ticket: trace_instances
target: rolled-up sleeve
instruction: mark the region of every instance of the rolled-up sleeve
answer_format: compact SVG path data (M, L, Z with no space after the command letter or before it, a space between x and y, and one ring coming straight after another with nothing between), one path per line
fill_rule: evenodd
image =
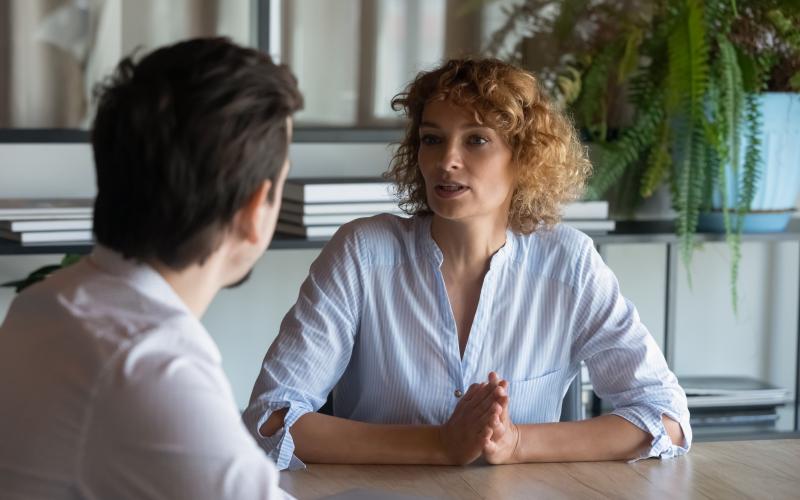
M587 243L578 267L575 292L577 303L572 331L577 335L571 352L574 363L585 361L595 391L602 399L610 402L613 408L612 413L630 422L652 436L650 447L639 458L657 457L669 458L685 454L690 448L692 437L686 396L649 331L642 323L634 306L622 296L617 279L591 245ZM662 422L663 415L678 422L683 430L685 443L673 444Z
M265 356L247 408L243 415L245 424L260 446L276 463L279 469L303 467L294 454L295 447L290 428L306 413L317 411L323 404L349 363L358 329L363 291L363 268L366 264L357 233L349 223L339 230L312 265L295 304L283 319L278 335ZM287 407L283 428L271 436L263 436L259 430L273 412Z

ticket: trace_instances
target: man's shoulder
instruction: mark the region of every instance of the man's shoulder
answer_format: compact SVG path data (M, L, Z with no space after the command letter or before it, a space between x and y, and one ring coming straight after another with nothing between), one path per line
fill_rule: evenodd
M68 338L75 349L92 355L97 363L104 364L103 359L146 337L164 338L164 345L183 341L185 333L197 330L199 322L184 309L144 293L121 276L100 272L85 259L69 267L63 269L21 293L13 302L8 314L9 322L8 328L26 330L31 336Z

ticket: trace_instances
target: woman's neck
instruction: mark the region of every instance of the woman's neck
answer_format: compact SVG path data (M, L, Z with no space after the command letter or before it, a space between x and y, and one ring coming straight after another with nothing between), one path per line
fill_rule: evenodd
M443 254L444 260L444 265L451 269L461 270L478 269L485 270L491 258L506 242L507 217L489 221L485 219L476 218L468 220L450 220L434 215L431 227L431 235Z

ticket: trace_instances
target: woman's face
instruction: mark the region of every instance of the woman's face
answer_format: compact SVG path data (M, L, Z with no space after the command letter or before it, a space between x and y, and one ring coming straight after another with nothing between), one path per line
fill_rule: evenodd
M472 110L458 107L448 101L434 101L425 105L419 130L420 142L418 153L418 162L425 182L428 205L435 214L446 219L461 220L486 216L506 221L508 214L514 183L511 161L512 151L503 138L491 128L477 123Z

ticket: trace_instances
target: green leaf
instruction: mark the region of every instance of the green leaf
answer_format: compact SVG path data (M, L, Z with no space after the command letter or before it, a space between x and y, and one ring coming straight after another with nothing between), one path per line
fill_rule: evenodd
M647 164L642 180L640 188L640 193L643 198L650 197L666 176L666 173L671 165L671 157L669 153L669 128L666 121L662 121L658 135L656 140L651 147L648 157Z
M633 27L629 31L625 41L623 54L618 66L617 77L618 84L626 81L631 74L638 68L639 60L639 48L642 42L643 37L643 33L641 29L637 27Z
M696 0L686 0L685 14L676 25L668 40L669 66L667 80L669 84L668 103L668 113L675 121L676 151L678 161L674 163L673 187L674 203L677 214L676 228L680 243L682 257L688 271L690 264L703 190L706 160L705 142L706 116L704 108L709 76L708 46L701 4Z
M456 11L456 16L460 17L471 13L475 11L479 10L485 6L495 2L496 0L465 0L461 4Z
M83 255L77 254L66 254L63 258L61 262L61 267L66 267L76 263L83 258Z
M800 92L800 71L798 71L790 78L789 83L790 87L795 91Z
M83 256L78 254L66 254L62 259L61 263L48 265L41 267L33 271L24 279L0 284L3 287L14 287L17 294L33 284L34 284L45 279L55 272L63 268L78 262Z

